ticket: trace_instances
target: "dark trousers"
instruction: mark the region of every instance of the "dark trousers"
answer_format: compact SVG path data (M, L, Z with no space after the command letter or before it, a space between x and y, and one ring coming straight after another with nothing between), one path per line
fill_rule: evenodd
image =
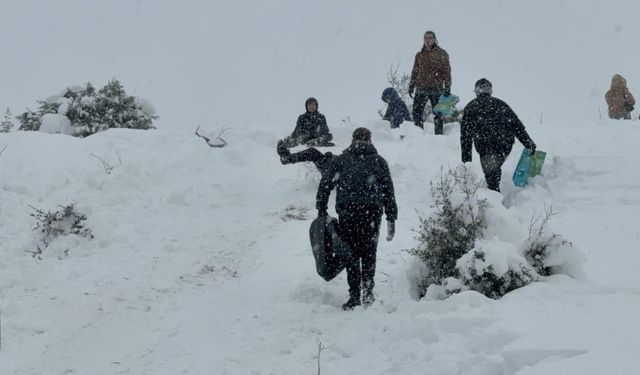
M292 153L290 157L291 163L304 162L313 162L320 172L322 176L328 167L328 162L330 158L321 152L316 149L312 147L297 153Z
M430 101L432 110L438 102L442 92L438 90L427 90L417 89L415 95L413 105L413 120L415 125L423 129L424 117L424 112L427 101ZM444 122L441 114L432 111L434 116L435 134L439 135L443 133L443 124Z
M502 171L501 168L507 157L507 155L499 154L491 154L489 155L480 156L480 160L482 168L484 174L488 189L500 192L499 185L500 185L501 175Z
M373 290L376 264L376 258L378 239L382 213L380 208L353 207L346 213L339 214L340 234L342 238L350 247L352 256L346 268L349 288L349 293L351 297L360 298L361 286L369 293Z

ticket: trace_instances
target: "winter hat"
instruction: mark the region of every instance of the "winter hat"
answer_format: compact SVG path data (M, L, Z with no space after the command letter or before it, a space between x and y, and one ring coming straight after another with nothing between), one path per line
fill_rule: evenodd
M307 99L305 103L305 110L308 110L308 104L314 102L316 106L316 110L318 107L318 102L316 98L312 97L311 97Z
M360 128L355 129L352 136L352 140L355 141L363 141L367 142L371 141L371 131L366 128L362 127L358 127Z
M485 94L491 95L492 93L492 83L488 80L486 78L482 78L475 83L475 87L474 91L476 95Z

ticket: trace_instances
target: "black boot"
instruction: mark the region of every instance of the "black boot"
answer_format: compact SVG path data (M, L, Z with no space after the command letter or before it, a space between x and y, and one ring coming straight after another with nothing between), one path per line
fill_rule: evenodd
M280 160L282 164L288 164L292 162L291 159L291 154L284 141L285 140L279 140L277 144L277 152L280 157Z
M342 305L342 309L345 310L352 310L357 306L361 305L360 296L359 292L358 294L351 294L349 299L346 303Z
M362 299L362 302L365 308L371 305L375 302L375 298L373 292L373 287L368 287L366 284L364 287Z

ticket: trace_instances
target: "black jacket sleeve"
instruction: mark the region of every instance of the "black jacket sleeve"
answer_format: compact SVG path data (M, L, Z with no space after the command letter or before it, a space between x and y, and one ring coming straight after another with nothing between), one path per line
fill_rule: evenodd
M526 148L531 149L535 149L536 145L535 144L527 132L524 125L510 107L507 104L505 111L511 128L515 136Z
M323 173L318 189L316 197L316 209L326 211L328 208L328 203L329 197L331 192L335 186L335 183L339 177L339 165L338 158L334 156L333 160L330 160L327 169L326 173Z
M381 174L380 179L380 183L382 188L383 200L384 209L386 217L388 221L397 221L398 209L395 198L395 194L394 187L387 162L384 159L380 158Z
M304 121L304 115L300 115L297 120L295 129L294 130L291 135L292 138L296 138L300 136L302 134L302 130Z
M475 115L474 111L470 105L466 105L468 106L464 109L463 116L461 123L461 131L460 135L461 149L461 159L463 163L472 161L472 154L473 136L474 126L473 119Z

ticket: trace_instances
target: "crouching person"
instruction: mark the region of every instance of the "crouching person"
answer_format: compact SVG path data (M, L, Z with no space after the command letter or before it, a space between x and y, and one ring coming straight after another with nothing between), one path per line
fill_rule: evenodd
M411 121L411 119L408 108L396 90L392 87L388 87L383 91L381 100L388 104L387 109L382 119L391 122L391 128L397 128L405 121Z
M298 117L295 129L290 136L285 139L285 144L288 148L303 144L311 146L331 146L335 145L331 141L333 137L329 130L325 116L318 111L318 103L317 99L311 97L306 100L305 105L306 112Z
M397 208L392 181L387 163L377 152L371 141L371 132L365 128L358 128L353 133L352 144L331 162L327 171L322 178L317 192L316 205L319 216L327 216L327 206L331 191L336 187L336 209L339 219L340 234L349 246L353 255L347 266L347 274L349 289L349 299L342 307L346 310L350 310L361 304L368 306L374 302L373 290L379 230L383 211L387 219L387 241L392 240L395 230L395 222L397 218Z

